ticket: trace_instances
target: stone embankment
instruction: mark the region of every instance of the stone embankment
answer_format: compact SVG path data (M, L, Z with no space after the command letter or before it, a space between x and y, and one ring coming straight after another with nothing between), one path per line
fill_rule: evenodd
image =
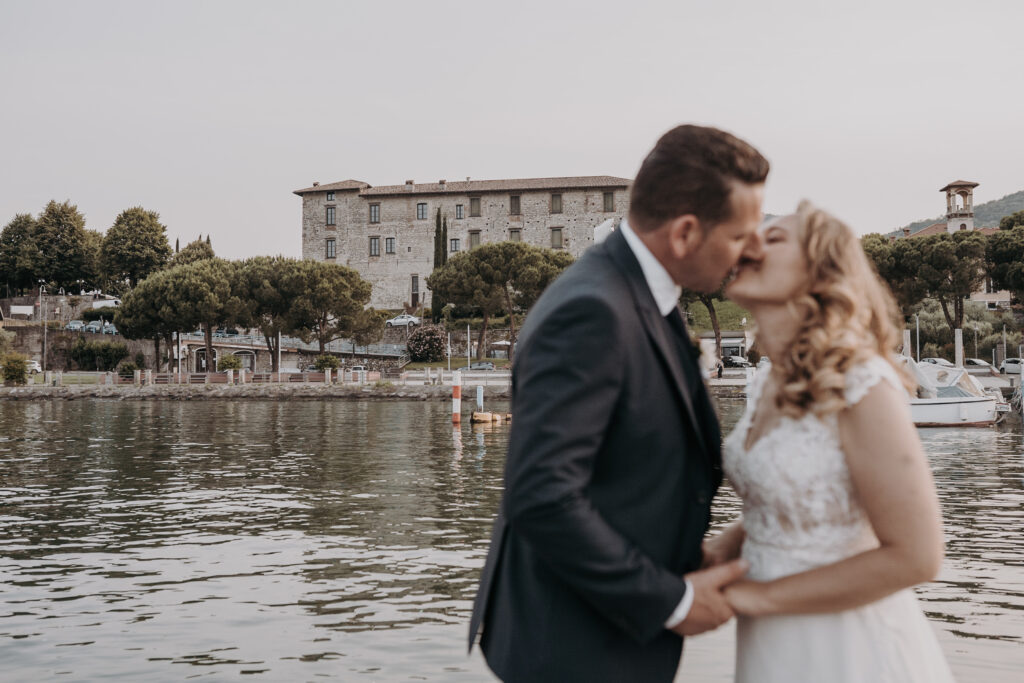
M320 400L324 399L357 400L451 400L451 386L403 386L388 383L333 385L306 383L307 384L183 385L123 386L89 385L52 387L46 386L0 387L0 400L36 400L45 399L68 400L97 399L126 400L199 400L226 399L257 400ZM485 396L492 398L508 398L507 387L485 387Z
M92 385L0 387L0 400L73 400L96 399L123 400L201 400L224 399L257 400L427 400L450 401L452 396L451 387L446 385L405 385L385 383L372 384L342 384L327 385L314 383L296 384L264 384L220 385L212 384L129 386ZM743 398L745 386L717 385L712 381L710 388L712 395L718 398ZM508 399L510 395L507 385L484 386L485 399ZM476 387L472 381L466 381L463 387Z

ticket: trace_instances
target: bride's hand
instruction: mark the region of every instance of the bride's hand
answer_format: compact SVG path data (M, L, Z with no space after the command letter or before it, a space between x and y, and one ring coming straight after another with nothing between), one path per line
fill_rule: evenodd
M768 584L760 582L745 580L740 580L725 587L723 591L727 602L736 614L746 616L758 616L770 613L766 588Z

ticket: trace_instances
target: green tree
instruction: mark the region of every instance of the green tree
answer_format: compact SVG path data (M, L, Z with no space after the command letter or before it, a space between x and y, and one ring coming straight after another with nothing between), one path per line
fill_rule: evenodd
M438 208L435 220L434 245L433 270L442 267L447 261L447 216L442 217L440 208ZM433 321L437 323L442 317L444 308L447 303L441 293L432 291L431 300L431 312Z
M278 342L279 335L298 334L305 321L297 313L296 300L306 293L307 284L302 275L302 262L291 258L265 256L248 259L238 264L233 272L232 289L240 304L237 316L240 323L248 327L257 328L263 336L272 360L272 370L277 373Z
M698 301L707 309L715 341L715 352L716 358L722 358L722 336L720 323L714 301L725 301L724 286L716 291L711 293L683 290L680 300L680 305L683 311L687 311L691 303Z
M0 232L0 278L7 286L20 294L35 286L38 272L40 268L40 253L35 238L37 227L35 219L29 214L17 214Z
M199 239L186 245L183 249L175 254L170 261L171 266L185 265L208 259L215 258L215 253L208 241L203 241L201 237Z
M930 296L938 301L951 331L964 326L964 301L984 282L986 261L986 239L979 232L966 230L950 234L945 233L899 241L913 241L918 249L919 265L916 273Z
M361 278L357 271L344 266L319 261L303 260L298 262L302 293L292 304L298 320L296 327L300 329L300 336L305 340L313 338L317 339L321 356L325 353L327 344L335 339L351 338L357 343L364 344L379 338L384 326L384 316L379 312L366 306L370 300L372 285Z
M190 330L202 325L205 341L205 350L209 365L213 357L212 340L213 330L219 326L228 324L236 319L243 309L242 302L233 294L234 265L221 259L213 258L171 268L167 272L166 296L165 309L169 316L167 321L178 330Z
M864 235L861 241L863 249L879 275L888 284L905 318L912 312L928 294L928 287L918 274L921 261L922 238L906 238L893 241L879 234Z
M189 328L179 328L180 318L174 307L178 297L171 290L169 271L161 271L150 275L124 296L121 304L114 313L114 321L119 332L128 339L151 339L154 343L154 353L160 370L160 343L162 339L170 349L174 332Z
M140 207L132 207L120 213L103 239L101 263L104 274L111 280L120 281L127 280L129 287L134 287L151 273L163 267L171 256L171 251L166 234L166 227L159 222L159 216L156 212L148 211Z
M445 301L478 309L483 318L478 340L477 359L484 359L486 350L486 335L489 322L494 315L504 312L509 316L511 342L510 353L512 358L516 335L515 314L517 310L526 310L533 304L543 291L572 260L568 254L517 242L506 241L486 244L456 255L428 278L428 285L432 291L439 292Z
M993 284L996 288L1010 290L1018 301L1024 300L1024 225L1001 230L989 236L987 244L986 255L987 267Z
M999 226L1000 230L1009 230L1018 227L1024 226L1024 210L1021 210L1006 216L1000 219Z
M83 285L87 285L117 294L121 294L123 289L110 282L103 274L101 264L102 244L104 239L103 234L97 231L86 229L85 234L85 240L83 244L83 250L85 254L84 263L80 277Z
M218 360L218 370L224 371L228 370L232 370L236 371L242 369L242 360L236 355L230 353L225 355Z
M37 227L35 241L40 250L37 277L49 282L56 288L70 289L80 279L86 279L90 272L89 238L86 233L84 218L76 206L67 201L61 203L51 200L37 219Z

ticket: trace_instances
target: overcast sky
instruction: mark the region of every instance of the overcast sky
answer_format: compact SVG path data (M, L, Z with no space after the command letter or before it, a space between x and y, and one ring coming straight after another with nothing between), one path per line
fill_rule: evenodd
M259 254L301 255L300 199L291 190L351 178L374 184L573 175L632 176L660 133L681 122L713 123L755 144L772 161L765 210L786 213L804 196L835 212L860 232L883 231L945 211L939 188L956 178L977 181L976 204L1024 189L1024 4L1015 0L958 2L679 1L355 2L193 2L0 0L0 226L20 212L38 213L49 199L70 200L85 214L88 228L105 231L122 209L137 205L159 212L172 242L209 234L219 255L235 258Z

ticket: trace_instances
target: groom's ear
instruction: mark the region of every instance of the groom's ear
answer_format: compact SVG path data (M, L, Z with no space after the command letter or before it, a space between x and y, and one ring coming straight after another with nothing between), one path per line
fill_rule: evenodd
M698 217L692 214L684 214L668 221L668 242L670 251L676 259L682 259L696 251L704 239L704 230Z

